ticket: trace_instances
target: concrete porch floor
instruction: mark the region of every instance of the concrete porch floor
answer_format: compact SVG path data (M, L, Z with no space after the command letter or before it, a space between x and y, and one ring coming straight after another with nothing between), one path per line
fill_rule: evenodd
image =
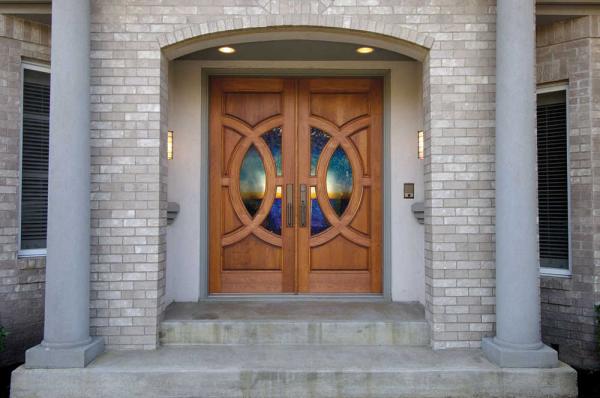
M556 397L573 398L577 396L576 373L566 365L550 369L502 369L488 361L479 349L433 351L429 345L429 330L422 305L415 303L308 301L264 302L238 301L211 301L199 303L175 303L168 307L161 328L161 347L154 351L117 351L105 353L85 369L27 369L22 367L13 372L11 398L63 398L122 397L169 398L214 397L230 398L245 397L300 398L359 397L461 398Z
M136 397L156 398L225 397L357 397L465 398L510 397L577 397L576 373L566 365L551 369L502 369L487 361L480 350L457 350L435 351L425 347L371 346L297 346L222 345L216 346L162 347L155 351L133 351L107 352L85 369L31 369L19 368L13 373L11 398L45 397L49 398Z

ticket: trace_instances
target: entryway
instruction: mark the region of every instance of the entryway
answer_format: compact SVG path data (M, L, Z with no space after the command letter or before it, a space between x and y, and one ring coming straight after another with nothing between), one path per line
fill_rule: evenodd
M210 83L209 277L209 293L382 293L382 200L381 192L382 134L382 78L212 77Z

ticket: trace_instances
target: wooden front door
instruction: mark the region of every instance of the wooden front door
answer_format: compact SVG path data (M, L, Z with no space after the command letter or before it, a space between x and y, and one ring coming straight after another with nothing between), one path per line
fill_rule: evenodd
M265 78L213 77L211 81L210 129L209 260L209 292L214 293L380 293L382 289L381 261L382 243L381 196L382 85L380 78Z

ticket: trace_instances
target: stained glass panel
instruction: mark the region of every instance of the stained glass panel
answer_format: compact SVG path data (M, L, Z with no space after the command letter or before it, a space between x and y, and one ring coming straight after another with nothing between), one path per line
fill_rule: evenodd
M352 168L346 153L340 146L338 146L332 156L328 167L326 184L327 186L327 193L331 204L336 213L340 216L343 214L347 207L352 193Z
M311 235L315 235L322 232L330 227L330 225L323 213L317 199L316 189L313 185L310 190L311 212Z
M323 149L329 140L331 136L321 130L313 127L311 130L311 164L310 175L315 177L318 161L320 156Z
M268 146L275 161L277 175L280 176L282 175L282 129L279 127L276 127L261 136Z
M282 186L277 186L276 190L276 194L274 202L267 216L262 224L263 227L274 234L281 235L282 211Z
M261 156L256 148L253 144L248 150L243 159L240 171L240 193L244 204L250 215L253 217L259 209L265 194L266 180L266 175L264 165Z

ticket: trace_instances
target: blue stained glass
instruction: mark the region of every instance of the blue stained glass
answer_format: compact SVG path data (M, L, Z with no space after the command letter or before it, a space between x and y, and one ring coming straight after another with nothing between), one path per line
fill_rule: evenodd
M276 192L276 196L273 204L267 216L263 222L262 225L265 229L278 235L281 235L282 209L282 190L281 186L277 186Z
M316 192L315 187L311 187L311 235L315 235L322 232L330 227L330 225L323 213L316 197Z
M280 176L282 175L282 129L279 127L277 127L262 135L263 140L265 141L270 150L273 157L275 161L277 175Z
M243 159L240 171L240 193L244 204L250 215L253 217L259 209L265 194L266 182L266 175L264 165L261 156L253 144L248 150Z
M326 184L328 196L331 204L336 213L340 216L343 214L347 207L352 193L352 168L348 158L344 150L338 146L332 156L328 167Z
M329 140L331 136L321 130L313 127L311 130L311 164L310 175L315 177L318 161L320 156L323 149Z

